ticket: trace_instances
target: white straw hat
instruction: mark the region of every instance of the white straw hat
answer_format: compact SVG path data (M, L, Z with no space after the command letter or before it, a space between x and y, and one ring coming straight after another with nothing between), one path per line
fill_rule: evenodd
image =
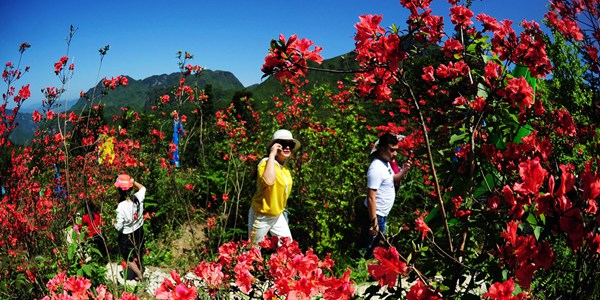
M300 148L301 144L298 140L294 139L292 133L288 130L284 129L280 129L275 132L271 140L267 145L267 150L269 150L275 142L275 141L280 140L284 140L293 141L295 144L294 149L293 147L292 151L295 151Z

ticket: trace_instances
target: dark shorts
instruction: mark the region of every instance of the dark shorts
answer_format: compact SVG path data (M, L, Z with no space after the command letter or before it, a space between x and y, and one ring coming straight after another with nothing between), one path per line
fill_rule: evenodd
M140 260L145 250L144 239L144 234L143 227L141 227L132 233L126 234L120 233L118 239L119 247L119 251L125 261L134 261L136 259Z

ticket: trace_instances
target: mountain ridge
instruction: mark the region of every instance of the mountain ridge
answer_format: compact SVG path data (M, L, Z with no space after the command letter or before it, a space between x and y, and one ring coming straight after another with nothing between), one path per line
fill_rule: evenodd
M123 75L128 79L128 83L126 87L118 87L108 93L104 93L105 89L101 80L96 86L89 89L86 94L88 98L79 98L70 110L79 111L85 108L87 104L93 100L94 104L98 102L100 97L105 107L105 113L112 115L119 112L121 106L128 106L133 109L140 110L150 106L157 101L160 96L170 92L177 87L182 76L180 72L176 72L169 74L154 75L138 80L134 79L127 75ZM225 101L230 99L236 91L245 89L237 77L232 72L219 70L215 71L206 69L201 71L200 76L186 76L186 84L195 87L204 88L208 85L211 85L215 96L215 101L220 102Z
M164 73L137 80L127 75L123 75L129 80L126 87L121 86L104 94L103 79L87 91L88 98L71 99L66 103L74 103L60 110L81 112L92 103L96 104L102 102L105 116L113 116L121 113L121 107L128 107L133 110L140 111L149 110L151 106L155 105L160 97L166 94L171 94L178 85L181 77L180 71L169 74ZM192 87L206 88L210 84L215 109L223 109L227 107L237 93L252 95L257 104L257 109L269 110L268 100L282 92L283 88L277 79L271 76L256 84L245 87L233 73L229 71L204 69L199 76L186 76L186 83ZM35 108L30 106L19 113L19 125L11 135L11 139L14 143L22 144L31 140L35 126L31 119L31 115ZM309 67L316 68L350 71L357 66L356 53L351 52L325 60L320 66L309 61ZM314 72L309 72L307 79L312 83L307 88L323 84L331 84L335 89L337 80L349 81L345 74L337 74L325 72ZM41 110L41 106L36 109Z

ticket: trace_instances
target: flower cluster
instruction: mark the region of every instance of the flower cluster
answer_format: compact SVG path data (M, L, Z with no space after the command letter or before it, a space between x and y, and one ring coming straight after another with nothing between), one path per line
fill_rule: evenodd
M400 64L407 56L406 52L398 51L400 43L400 38L395 34L386 35L386 31L380 26L382 19L382 15L363 15L359 17L360 22L355 25L357 32L354 36L357 56L356 60L361 62L361 66L366 67L367 63L371 69L369 73L360 73L356 74L354 80L357 85L358 92L364 97L371 95L379 102L388 101L391 95L391 89L388 87L398 81L396 72Z
M60 272L48 281L47 286L50 296L46 296L41 300L60 300L64 299L83 300L89 299L94 300L105 300L109 299L120 300L139 300L139 298L127 292L123 292L120 297L113 296L107 289L106 285L100 285L93 290L91 289L92 285L89 279L77 276L67 277L66 272Z
M517 229L519 224L512 220L507 226L506 231L500 234L507 242L503 245L499 246L496 255L510 268L515 272L519 284L525 288L529 289L534 273L537 269L549 269L554 260L554 254L548 242L540 242L536 241L535 237L531 235L521 236L517 235Z
M334 262L327 256L324 260L320 260L310 249L305 254L299 249L297 243L285 238L281 241L274 237L260 242L260 248L247 242L232 242L226 243L219 247L219 255L217 260L213 262L202 262L195 268L194 273L198 278L198 282L182 281L177 273L171 272L172 280L167 278L156 292L156 299L194 299L197 291L201 291L211 297L215 297L221 293L228 293L238 290L244 294L262 295L263 299L271 299L275 297L285 297L291 299L309 299L320 294L325 299L350 299L354 293L353 282L349 279L351 270L347 270L341 278L332 277ZM275 251L269 257L262 254ZM280 241L282 246L277 247ZM382 270L375 273L386 272Z
M400 260L400 255L394 246L387 249L380 247L376 247L373 253L377 263L368 265L368 273L376 280L378 280L381 287L386 286L389 288L394 288L399 284L398 277L401 276L406 276L410 269L405 262ZM410 287L406 295L406 299L423 300L440 300L443 298L439 295L439 291L423 283L421 279L417 279Z
M597 7L597 2L581 1L551 0L550 11L544 16L548 21L549 25L575 44L582 43L582 58L586 61L589 66L590 74L587 74L592 84L596 87L598 87L600 71L600 28L598 22L589 22L586 20L598 20L600 16L600 11Z
M526 292L522 292L517 295L513 295L515 290L514 282L512 277L507 280L508 281L502 282L497 282L491 285L487 292L483 294L483 298L487 299L500 300L516 300L527 299L528 296Z
M278 40L272 40L269 53L265 58L264 63L261 69L264 74L263 77L273 75L281 81L287 80L297 82L298 78L306 75L308 61L312 61L321 65L323 59L320 55L322 48L318 46L314 46L314 50L310 50L314 43L307 39L298 39L297 35L292 35L287 41L285 36L281 34Z
M111 76L111 79L103 78L102 83L105 89L109 89L113 90L117 88L119 86L127 86L128 84L128 78L124 76L120 75L115 78Z

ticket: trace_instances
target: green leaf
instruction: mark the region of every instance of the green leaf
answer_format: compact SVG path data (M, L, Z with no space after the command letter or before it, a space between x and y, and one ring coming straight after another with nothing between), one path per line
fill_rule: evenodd
M534 229L534 235L537 241L538 240L539 240L540 235L543 229L544 228L540 226L536 226Z
M69 260L73 260L75 250L76 250L77 245L74 243L72 243L68 249L67 255L68 253L68 258Z
M83 265L81 269L83 270L88 277L91 277L92 276L91 267L90 265L86 264L84 265Z
M520 143L522 138L530 134L533 130L533 129L530 124L526 124L526 125L519 127L518 131L513 140L514 143Z
M538 224L537 219L536 219L534 214L529 213L526 220L529 224L533 225L537 225Z
M485 36L482 36L481 38L475 40L475 42L479 44L479 43L483 44L488 42L487 41L489 40L489 37Z
M457 141L464 140L466 138L467 134L468 133L462 133L464 134L456 135L452 135L449 142L450 145L454 145Z
M482 58L483 62L487 64L489 61L493 59L491 56L487 55L482 55Z
M90 249L93 253L98 255L101 256L102 254L99 249L97 249L93 247L90 248Z
M466 50L468 52L474 52L476 48L476 44L475 43L471 43L471 45L470 43Z
M436 205L423 220L427 223L432 220L436 218L439 214L439 209L437 205Z
M544 214L542 214L539 216L541 225L544 225L545 227L546 223L546 219Z
M478 85L477 96L482 97L487 99L488 95L487 91L485 87L482 83L478 83Z

